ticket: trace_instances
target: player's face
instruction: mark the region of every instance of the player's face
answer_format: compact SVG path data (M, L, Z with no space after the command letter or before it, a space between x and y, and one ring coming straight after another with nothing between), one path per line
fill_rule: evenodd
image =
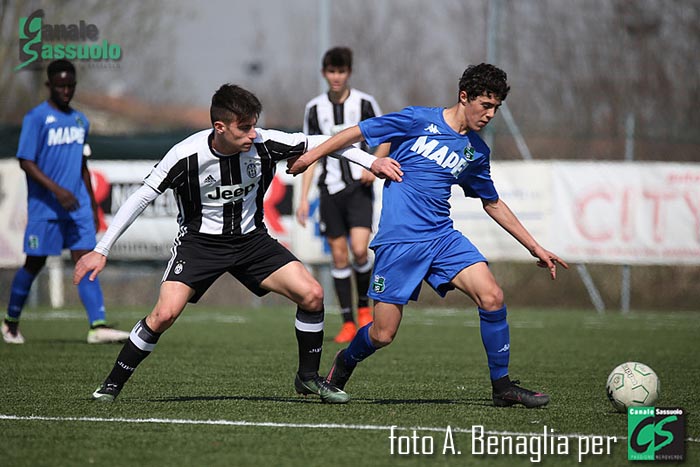
M232 154L249 151L257 134L255 130L255 125L257 122L257 118L239 121L235 116L233 121L227 124L220 122L216 122L215 127L216 134L215 135L216 149L225 154Z
M47 84L50 91L50 100L60 109L67 109L73 97L75 91L76 83L75 74L64 71L59 73L52 75Z
M482 95L471 101L467 100L466 92L462 91L460 94L460 100L463 105L464 115L468 128L473 131L479 131L485 127L495 115L501 104L501 100L491 95Z
M341 67L329 66L323 70L323 75L327 82L331 92L340 92L346 89L351 72L349 68L345 66Z

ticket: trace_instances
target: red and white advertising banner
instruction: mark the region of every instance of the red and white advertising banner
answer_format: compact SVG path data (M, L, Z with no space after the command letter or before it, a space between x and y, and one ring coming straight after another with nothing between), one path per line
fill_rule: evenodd
M621 264L700 264L700 164L662 163L646 163L558 162L552 164L552 227L550 248L570 261Z
M532 235L544 246L550 244L550 235L552 222L551 167L550 162L498 162L491 165L491 174L500 197L518 217ZM534 259L525 248L521 245L484 212L481 200L473 198L466 198L460 186L453 186L451 201L451 215L454 221L454 226L470 239L485 256L490 261L506 260L511 261L533 261Z
M0 267L17 267L24 263L23 244L24 232L27 220L26 183L24 172L20 169L18 161L13 159L0 159L0 218L3 224L0 230Z
M500 195L538 241L570 262L620 264L700 264L700 164L535 161L531 162L496 162L492 163L492 175ZM311 215L306 228L299 227L294 218L302 177L291 177L284 173L284 165L279 165L278 173L265 198L266 224L271 235L287 246L305 263L326 263L330 261L328 250L318 231L318 202L315 188L310 195ZM148 207L112 248L110 255L112 259L157 260L168 258L177 229L177 208L173 194L167 191ZM460 188L454 187L451 202L455 227L465 233L489 260L533 261L528 252L484 213L480 200L465 198ZM23 263L22 241L26 217L26 179L15 159L0 160L0 217L6 221L0 232L0 267L16 267ZM93 183L100 210L100 222L102 232L126 198L139 187L156 161L90 161ZM381 181L376 181L375 226L381 207Z

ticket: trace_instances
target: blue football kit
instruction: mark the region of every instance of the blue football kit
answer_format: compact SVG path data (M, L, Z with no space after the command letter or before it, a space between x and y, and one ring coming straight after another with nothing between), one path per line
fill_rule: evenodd
M28 217L24 240L24 252L29 256L42 257L60 255L63 249L90 251L96 246L96 233L90 196L82 176L84 147L90 124L84 114L74 109L64 112L51 106L47 100L28 112L23 121L16 158L34 162L48 178L74 195L80 206L71 212L62 207L53 193L27 175ZM103 296L99 280L90 281L87 274L78 285L78 293L85 307L91 327L105 324L105 312ZM6 321L18 322L32 284L36 276L25 268L20 268L13 279L6 317Z
M374 278L368 296L379 302L401 305L417 299L424 279L441 297L455 287L449 282L466 267L486 260L474 245L460 232L453 227L449 201L453 184L459 185L466 196L495 201L499 197L490 176L489 148L477 134L471 131L463 135L456 132L445 122L442 108L408 107L400 111L360 122L359 127L367 143L373 147L387 141L391 143L390 156L401 164L403 182L386 181L383 190L382 209L378 231L370 246L375 252ZM509 329L506 317L507 311L505 305L497 310L478 309L482 342L486 351L491 381L501 381L507 376L510 351ZM352 368L376 351L369 336L370 324L359 330L343 355L345 368Z
M402 111L363 121L359 126L368 144L373 146L386 142L392 143L390 157L398 161L404 174L402 183L386 181L383 190L383 204L378 231L370 246L375 252L374 278L369 295L373 299L387 303L404 304L418 297L423 279L442 296L453 287L448 283L456 274L469 265L486 260L474 245L452 226L449 200L453 185L458 184L468 197L496 200L499 196L490 177L489 148L477 134L471 131L464 135L455 132L444 120L442 108L408 107Z
M17 154L18 158L34 162L44 174L60 186L72 192L80 206L74 211L66 211L52 193L27 175L28 205L28 224L25 236L25 253L37 256L58 255L64 247L73 250L91 250L95 245L95 235L93 215L90 197L82 177L83 157L83 149L89 128L89 122L83 113L73 109L66 113L54 108L46 101L30 111L24 118Z

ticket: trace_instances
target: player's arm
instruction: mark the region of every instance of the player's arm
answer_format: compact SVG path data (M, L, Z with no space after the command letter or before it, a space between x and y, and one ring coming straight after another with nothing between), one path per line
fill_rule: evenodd
M333 153L338 153L341 149L349 147L356 143L364 141L364 138L360 130L359 126L355 125L346 129L327 139L323 143L318 143L316 137L310 137L309 140L311 149L306 153L297 159L291 169L294 174L300 173L322 157L326 156ZM370 159L369 159L363 163L359 164L365 166ZM301 169L303 166L303 170L297 171L293 169Z
M20 159L20 168L31 178L54 195L61 206L68 211L73 211L79 207L79 203L74 194L56 183L42 171L34 161L24 159Z
M34 112L30 112L24 117L17 151L20 167L28 177L54 195L61 206L69 212L78 208L78 202L73 193L58 184L41 170L36 162L44 141L41 135L41 129L45 123L42 116Z
M373 150L373 155L378 158L385 157L389 156L390 144L392 143L383 143ZM364 170L361 175L360 182L365 185L368 186L372 185L376 178L376 177L372 172L368 170Z
M391 143L387 142L388 143L383 143L376 148L374 152L375 157L381 158L382 157L386 157L388 156L390 151Z
M154 189L146 184L144 184L125 201L112 220L108 229L97 245L94 250L82 256L76 264L74 271L73 283L77 285L80 281L88 272L92 271L88 279L93 281L105 266L109 251L113 245L117 240L139 216L152 200L153 201L161 194Z
M20 168L25 172L27 176L54 195L61 206L68 211L72 211L78 208L79 204L77 199L73 193L58 184L41 170L37 164L36 161L42 145L44 144L40 130L43 127L44 121L37 113L30 112L23 120L17 152L17 156L19 160Z
M321 158L330 154L337 154L366 168L376 175L382 178L388 178L395 181L400 181L403 174L400 169L400 164L395 160L388 158L380 159L351 145L365 140L358 125L344 130L322 142L313 138L325 138L321 136L309 136L310 150L295 160L293 159L288 162L288 173L296 175L303 172L312 164Z
M510 209L505 202L499 199L492 200L482 199L483 207L487 214L529 251L532 256L538 259L537 265L544 268L548 268L552 279L556 279L556 263L560 264L566 269L568 269L568 264L556 255L546 250L536 241Z
M310 208L308 201L308 196L312 182L316 166L314 163L309 170L305 171L302 177L302 186L299 203L295 215L297 221L301 226L305 226L308 218ZM307 135L317 135L322 133L318 125L318 119L314 109L313 119L311 118L313 107L309 101L305 108L303 124L303 133Z
M83 156L82 174L81 172L83 183L84 183L90 198L94 221L96 230L98 229L99 225L98 210L98 206L95 197L90 174L89 170L87 166L87 157Z
M305 226L309 213L309 207L308 196L313 180L316 164L312 164L310 168L303 173L301 193L299 203L296 212L296 220L301 226Z

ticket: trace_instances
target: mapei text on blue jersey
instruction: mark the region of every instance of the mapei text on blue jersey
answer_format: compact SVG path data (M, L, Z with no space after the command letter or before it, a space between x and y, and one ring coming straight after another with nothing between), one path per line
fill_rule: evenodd
M427 159L433 161L441 167L449 169L452 174L456 179L466 167L469 162L467 158L461 156L455 152L450 150L449 146L441 145L437 139L428 139L428 135L417 138L410 150L423 156Z

